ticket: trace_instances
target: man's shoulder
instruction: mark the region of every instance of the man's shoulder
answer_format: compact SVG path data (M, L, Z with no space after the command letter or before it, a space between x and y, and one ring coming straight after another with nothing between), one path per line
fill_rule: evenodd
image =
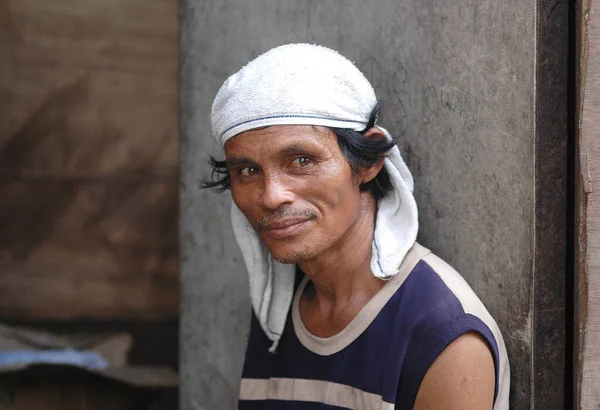
M464 314L464 310L459 298L443 278L445 273L441 274L427 262L428 257L424 257L418 261L392 299L389 308L398 312L398 318L408 327L423 326L432 329L450 321L454 318Z
M403 304L397 308L406 308L410 311L401 315L409 322L405 336L408 340L405 373L411 378L416 374L423 376L439 354L443 351L454 341L467 334L476 335L485 342L493 357L496 375L495 397L508 395L509 366L503 339L497 324L481 300L459 272L435 254L426 251L414 266L399 291ZM405 381L405 385L401 385L401 389L416 392L418 387L409 381Z
M427 270L434 275L441 283L438 285L444 288L448 295L452 295L458 302L465 313L474 315L487 322L493 321L493 320L485 305L462 275L450 265L442 259L433 253L429 253L422 258L420 262L425 265Z
M399 318L411 322L411 326L424 326L432 331L441 326L451 326L458 320L478 318L496 334L497 329L496 324L484 304L460 273L442 259L425 248L418 245L422 250L420 257L414 262L406 278L392 299L391 309L399 311Z

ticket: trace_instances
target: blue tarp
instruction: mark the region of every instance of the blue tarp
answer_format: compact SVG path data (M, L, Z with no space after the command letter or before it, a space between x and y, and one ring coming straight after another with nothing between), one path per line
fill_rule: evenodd
M110 363L99 353L90 351L79 351L72 348L66 348L62 349L42 350L22 350L0 351L0 367L9 367L19 365L42 364L52 364L71 365L96 370L100 370L109 367Z

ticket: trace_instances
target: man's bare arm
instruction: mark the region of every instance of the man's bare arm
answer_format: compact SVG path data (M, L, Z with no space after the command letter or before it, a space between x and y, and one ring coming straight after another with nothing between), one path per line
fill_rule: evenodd
M418 391L413 410L492 410L495 382L495 372L492 354L489 347L482 337L475 333L468 333L459 337L446 348L438 357L426 373Z

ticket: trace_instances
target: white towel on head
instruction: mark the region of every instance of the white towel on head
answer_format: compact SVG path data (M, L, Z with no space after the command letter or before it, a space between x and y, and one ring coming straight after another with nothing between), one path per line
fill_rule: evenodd
M316 125L351 129L361 131L366 127L371 113L377 102L373 88L357 67L339 53L324 47L306 44L290 44L275 48L259 56L225 81L213 102L211 118L214 137L222 144L239 133L256 128L274 125ZM251 304L262 328L273 343L271 351L275 350L284 328L294 292L295 265L278 263L271 255L246 218L236 205L232 204L231 216L235 236L242 253L249 275ZM393 147L383 162L393 186L392 192L379 201L372 247L371 272L379 278L389 278L395 275L400 264L415 242L418 228L418 211L413 195L413 179L397 148ZM389 139L391 134L380 127Z
M290 44L275 48L259 56L226 80L218 92L212 106L211 120L214 137L223 144L230 138L244 131L269 125L286 124L322 125L330 127L349 128L360 131L366 126L369 116L377 101L373 88L361 72L347 59L331 49L307 44Z
M413 196L414 183L411 173L402 158L398 147L394 146L388 153L384 163L385 168L390 176L393 188L391 193L379 200L376 221L376 226L372 248L371 270L375 276L384 279L394 276L408 251L416 241L418 226L418 212L416 203ZM385 133L388 139L392 138L385 128L378 127Z

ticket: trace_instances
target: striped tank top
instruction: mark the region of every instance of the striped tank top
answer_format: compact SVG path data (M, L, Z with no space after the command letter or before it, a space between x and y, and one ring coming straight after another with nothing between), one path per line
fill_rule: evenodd
M486 340L493 354L495 374L494 410L508 410L510 372L505 346L497 325L482 303L462 277L446 263L422 246L415 244L402 263L397 274L384 285L345 329L332 337L320 338L313 335L303 326L298 307L300 297L308 282L308 278L304 277L297 288L285 329L275 354L267 352L272 343L267 337L253 315L240 388L239 410L314 410L318 409L411 410L425 373L440 353L455 339L468 332L477 332Z

